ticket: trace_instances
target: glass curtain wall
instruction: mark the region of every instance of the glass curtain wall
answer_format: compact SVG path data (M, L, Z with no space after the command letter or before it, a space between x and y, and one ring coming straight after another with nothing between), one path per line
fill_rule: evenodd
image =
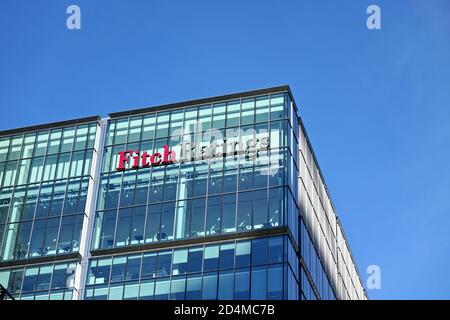
M0 261L9 261L75 252L79 249L80 234L85 207L88 183L92 159L97 123L86 123L67 127L50 129L8 136L0 137Z

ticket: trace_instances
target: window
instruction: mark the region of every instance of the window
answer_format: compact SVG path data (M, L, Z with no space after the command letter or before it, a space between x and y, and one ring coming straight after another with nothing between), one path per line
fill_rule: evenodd
M132 225L131 227L130 244L134 245L135 244L140 244L144 243L144 231L145 221L146 209L145 205L140 207L135 207L133 211Z
M253 192L253 228L256 229L266 228L268 227L267 222L268 221L267 216L267 190L259 190Z
M269 238L268 239L268 249L267 253L268 257L268 264L283 262L283 237L271 237Z
M173 251L163 251L158 254L158 258L157 271L156 275L159 277L169 276L171 272L172 252Z
M130 232L132 216L133 209L131 208L124 208L126 209L121 209L119 210L117 226L115 238L115 246L126 246L130 244Z
M204 234L205 212L205 199L203 198L201 199L196 199L192 200L192 209L190 225L190 236L193 237L203 236Z
M253 266L259 265L266 264L267 260L267 238L263 238L259 239L256 239L252 240L252 265L255 265Z
M137 300L139 292L139 282L135 281L131 282L129 282L125 284L125 289L123 295L123 300Z
M75 130L75 128L73 127L67 127L69 128L64 128L63 133L60 149L60 152L67 152L71 151L74 138ZM39 137L38 135L38 139L39 141Z
M220 271L219 273L218 288L218 299L221 300L233 300L234 288L234 274L233 270L228 270L224 271Z
M226 121L226 125L227 127L231 127L239 125L240 111L240 102L238 101L232 101L227 103Z
M186 281L185 277L175 276L176 277L172 277L171 284L171 290L170 299L175 300L184 300L185 292Z
M220 257L219 268L222 270L226 269L230 269L234 267L235 246L235 244L233 243L230 243L226 244L222 244L220 247Z
M207 203L208 203L207 207L206 230L206 235L213 235L217 233L220 233L221 227L221 196L216 196L212 197L208 197Z
M222 223L221 227L222 233L236 232L236 195L234 194L226 194L228 195L223 195L222 212L222 217L221 221Z
M283 212L282 208L284 207L283 189L281 188L275 188L269 190L269 196L268 221L269 227L276 227L281 225L282 224Z
M256 98L256 105L255 118L255 122L265 122L269 120L269 97L267 96L262 96L264 97L260 97Z
M241 125L252 124L254 121L254 99L245 99L242 101L241 120Z
M252 192L244 192L238 194L238 202L237 223L237 227L238 231L241 231L250 230L252 225L251 218L252 220Z
M125 119L121 119L117 120L116 125L115 136L114 140L114 144L119 144L124 143L126 142L126 138L128 126L128 118L123 118Z
M267 296L268 300L279 300L283 299L283 269L281 264L277 265L269 266L268 271Z
M200 272L202 268L203 254L203 249L202 247L200 248L193 248L189 249L188 258L188 272L191 273Z
M101 220L97 220L101 223L102 221L102 230L101 235L100 248L109 248L113 247L114 243L114 236L116 220L116 210L109 210L99 214L103 214L103 219Z
M134 280L139 279L141 262L141 254L137 255L128 256L127 263L127 267L126 280Z
M185 274L187 270L188 253L188 249L183 249L181 250L174 250L173 257L172 275L178 275ZM184 287L183 290L184 292Z
M142 280L140 286L139 299L142 300L151 300L153 299L154 289L155 285L154 280Z
M258 267L252 268L251 275L251 294L250 298L253 300L265 300L266 298L267 286L267 271L265 266L263 267Z
M251 241L240 241L236 243L236 255L235 260L236 268L245 267L249 266L250 265Z
M286 111L284 106L285 102L284 98L284 94L277 94L275 95L271 95L270 100L270 112L271 118L272 120L279 119L286 117Z
M204 251L204 271L216 270L218 269L219 247L218 245L206 245Z
M243 269L237 269L235 273L235 284L234 282L235 290L234 299L237 300L248 300L250 295L249 289L250 283L250 275L248 267Z
M168 204L164 204L162 208L161 227L161 231L160 236L161 240L173 240L174 238L174 220L175 202L173 202Z
M82 126L78 126L76 132L76 137L74 146L74 150L80 150L86 148L87 139L88 131L88 125L80 125Z
M124 281L125 279L126 271L126 267L127 257L121 256L123 257L114 257L111 272L111 282L117 282Z
M147 215L146 230L145 235L146 233L146 238L145 242L152 242L159 241L160 239L160 234L161 206L157 204L155 205L149 205L148 208Z
M135 142L140 140L141 130L142 121L142 117L140 116L136 116L138 117L132 117L130 120L128 136L127 138L128 142Z
M198 275L192 275L187 277L186 290L186 300L198 300L202 298L201 291L202 293L202 278Z
M205 300L212 300L217 299L217 275L216 271L211 273L204 273L203 277L202 290L202 299Z
M151 278L156 277L157 257L157 253L148 253L143 255L142 268L141 278Z

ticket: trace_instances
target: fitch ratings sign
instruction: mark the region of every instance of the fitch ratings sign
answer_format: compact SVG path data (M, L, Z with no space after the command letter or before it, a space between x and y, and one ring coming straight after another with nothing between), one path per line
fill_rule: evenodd
M118 161L116 169L120 171L128 169L136 169L163 165L167 165L178 162L189 162L199 160L215 159L232 155L245 154L247 159L252 160L258 157L261 151L265 151L269 149L269 138L266 134L255 138L251 138L243 139L241 135L238 139L223 139L206 145L201 143L194 144L188 141L178 144L172 148L165 144L162 149L152 153L147 151L135 150L127 150L119 152Z

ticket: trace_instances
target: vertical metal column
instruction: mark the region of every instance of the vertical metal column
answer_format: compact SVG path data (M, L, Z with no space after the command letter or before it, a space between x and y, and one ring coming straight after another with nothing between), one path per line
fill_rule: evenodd
M87 194L87 198L84 217L81 234L79 253L82 261L78 261L75 273L74 288L72 300L83 300L85 292L84 287L85 287L87 271L90 255L91 242L95 218L95 214L101 170L101 167L104 149L104 143L107 125L107 119L101 119L98 123L99 125L96 132L96 136L94 146L94 152L92 162Z

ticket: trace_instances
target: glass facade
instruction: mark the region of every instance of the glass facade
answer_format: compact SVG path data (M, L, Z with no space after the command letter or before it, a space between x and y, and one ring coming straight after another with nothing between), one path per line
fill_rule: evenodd
M323 182L310 168L316 161L302 149L309 145L296 106L287 87L282 87L173 105L112 114L106 119L67 125L49 126L45 129L21 131L0 135L0 240L1 246L0 281L16 298L25 299L73 298L78 299L328 299L353 298L352 294L343 295L340 288L352 290L338 281L340 273L336 262L333 270L327 255L322 254L320 241L311 225L311 213L318 207L305 174ZM63 260L78 258L73 278L63 287L52 287L52 275L66 264L48 263L48 255ZM27 272L37 276L33 289L22 279ZM339 237L335 235L330 251L339 254ZM362 289L357 273L352 275L355 291ZM39 283L40 269L51 275ZM75 289L73 295L67 295L72 285ZM320 196L329 200L325 191ZM313 188L321 188L317 180Z
M1 261L18 260L72 252L76 252L79 247L81 228L85 209L88 184L97 124L92 123L19 134L0 138L0 179L1 183L0 200L0 221Z
M290 298L295 300L298 296L298 281L297 272L298 264L292 244L286 236L273 236L240 241L224 242L164 250L140 252L124 255L111 256L93 259L90 261L86 287L86 299L132 299L155 300L162 299L224 299L231 300L254 299L273 300ZM288 281L294 281L296 285L288 287Z

